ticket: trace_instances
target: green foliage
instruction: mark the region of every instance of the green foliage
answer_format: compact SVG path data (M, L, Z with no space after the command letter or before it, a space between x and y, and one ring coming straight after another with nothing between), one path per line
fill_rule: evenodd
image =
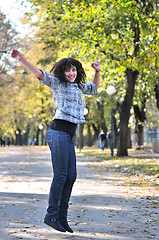
M36 12L40 19L39 30L35 32L45 44L47 49L51 49L48 59L50 63L51 57L60 55L60 50L66 55L79 58L83 61L88 60L100 59L102 67L103 79L105 75L109 75L109 78L121 92L126 88L123 85L124 79L123 75L126 69L129 68L143 72L147 74L149 79L154 80L154 76L157 77L154 69L156 62L158 51L157 45L158 39L157 31L158 25L158 21L157 1L135 1L116 1L112 0L90 1L43 1L38 0L34 1L30 1L37 7L38 6L39 12ZM139 24L140 35L140 39L135 39L137 33L134 31ZM44 58L43 62L47 62L48 60ZM152 72L154 73L152 77Z
M17 34L15 30L11 25L10 21L7 20L5 15L0 11L0 46L1 44L0 53L0 120L1 124L0 129L0 137L4 135L8 131L12 136L13 132L12 123L13 115L10 114L13 109L11 105L13 102L11 101L12 91L12 86L11 84L13 83L14 79L9 73L13 66L13 64L10 60L8 56L8 55L13 47L18 47L19 45L19 40L17 36ZM10 103L10 108L9 106Z
M30 40L36 44L40 42L44 44L41 50L41 56L37 58L38 64L44 65L47 70L49 65L52 64L61 57L74 57L83 62L87 75L87 82L91 80L93 76L92 69L90 68L91 62L97 59L100 60L101 68L101 81L98 97L90 97L85 100L86 104L89 104L89 114L88 118L91 119L89 123L99 124L99 115L97 105L97 101L104 101L104 111L106 124L109 128L110 118L110 109L114 106L117 101L122 103L126 94L127 82L125 74L126 69L138 70L139 74L138 79L135 89L134 102L142 104L143 90L149 98L154 94L154 85L158 78L158 64L157 60L158 52L158 6L156 0L151 1L135 0L127 1L129 0L82 0L68 1L60 0L56 1L46 0L27 0L33 4L33 10L24 16L24 20L30 23L33 15L37 16L37 22L32 22L35 32L34 39ZM18 91L22 98L17 98L12 102L16 105L18 101L18 107L17 110L23 119L20 123L22 128L32 121L38 125L41 122L49 122L52 116L53 110L53 105L50 91L37 83L32 83L25 85L23 89L14 85L15 97ZM106 92L107 86L111 84L115 86L117 93L114 100L109 97ZM19 79L15 76L19 86L21 83L21 78L19 72Z

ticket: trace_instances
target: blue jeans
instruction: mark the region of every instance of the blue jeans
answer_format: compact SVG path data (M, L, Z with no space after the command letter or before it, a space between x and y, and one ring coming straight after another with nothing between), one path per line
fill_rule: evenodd
M70 135L66 133L61 131L57 131L49 128L48 132L47 133L47 140L49 147L51 151L51 155L53 170L53 178L51 186L49 195L49 199L47 211L47 216L53 218L58 219L59 217L59 211L62 210L66 211L68 209L68 205L73 185L76 179L77 172L76 171L76 157L75 153L73 140Z
M100 147L103 151L104 150L105 144L105 140L100 140Z

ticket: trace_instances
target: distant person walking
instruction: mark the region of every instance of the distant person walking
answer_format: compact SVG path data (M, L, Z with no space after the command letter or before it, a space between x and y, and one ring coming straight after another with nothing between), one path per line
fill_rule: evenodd
M96 95L99 84L100 76L100 66L98 61L93 62L91 66L94 68L95 72L92 82L86 83L85 82L86 75L81 63L79 61L72 58L66 58L62 59L55 64L49 73L39 69L26 60L19 51L13 49L11 52L11 56L20 62L25 68L36 76L40 82L46 84L52 91L55 103L55 115L47 133L47 141L51 151L53 171L54 174L50 190L47 212L44 221L46 224L59 231L63 232L67 231L73 233L73 231L68 224L67 217L68 205L72 190L73 185L76 179L76 159L73 140L77 125L78 124L85 122L84 113L84 107L82 94L87 94Z
M101 133L100 133L98 138L100 143L100 147L103 151L105 147L106 136L104 132L104 130L102 130Z

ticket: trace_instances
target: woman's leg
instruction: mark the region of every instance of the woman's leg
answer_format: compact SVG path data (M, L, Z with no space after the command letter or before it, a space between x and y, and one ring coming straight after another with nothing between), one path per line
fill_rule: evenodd
M47 209L47 213L45 219L53 219L52 224L51 226L55 228L54 224L59 222L59 210L58 206L62 195L63 189L64 186L67 178L68 167L69 151L69 143L68 134L64 133L60 131L56 131L51 129L49 129L47 135L47 140L51 151L51 155L54 175L50 190L49 199L49 205ZM59 229L56 228L58 231Z
M69 156L68 167L68 171L66 181L64 185L61 197L61 199L59 207L59 218L60 222L65 229L70 232L73 233L73 231L69 226L67 221L67 217L68 205L70 198L74 182L75 182L77 173L76 170L76 157L74 148L74 144L72 139L70 139L69 144Z

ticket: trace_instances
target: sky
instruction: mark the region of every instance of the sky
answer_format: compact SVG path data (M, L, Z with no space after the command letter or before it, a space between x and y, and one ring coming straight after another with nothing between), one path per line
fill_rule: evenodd
M19 32L23 35L24 33L24 28L26 34L27 29L28 28L23 25L22 25L19 18L23 17L25 12L30 10L31 8L31 7L27 2L26 6L22 5L21 4L21 0L6 0L0 0L0 8L3 14L5 14L7 18L8 19L10 20L13 27ZM7 5L6 2L6 1L7 1Z

